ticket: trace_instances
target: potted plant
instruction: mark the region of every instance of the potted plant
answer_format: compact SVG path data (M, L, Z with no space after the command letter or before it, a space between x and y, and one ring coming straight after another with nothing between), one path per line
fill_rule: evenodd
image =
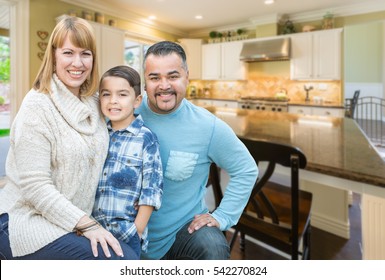
M220 32L217 33L218 41L221 42L223 36L224 35Z
M216 31L211 31L209 34L209 43L215 42L216 37L217 39L218 32Z
M236 34L237 32L237 36L239 40L243 39L242 36L242 35L244 32L244 30L242 29L237 29Z

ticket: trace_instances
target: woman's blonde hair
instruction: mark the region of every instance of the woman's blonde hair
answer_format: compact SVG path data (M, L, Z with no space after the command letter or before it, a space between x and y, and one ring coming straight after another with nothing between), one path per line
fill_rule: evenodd
M67 36L71 42L76 47L86 49L91 51L93 56L93 65L90 77L81 85L80 92L80 96L91 96L97 91L99 79L96 46L96 41L92 26L85 20L80 18L67 16L64 16L55 27L50 37L44 57L36 78L33 84L34 89L44 93L51 93L50 85L55 67L55 49L62 47Z

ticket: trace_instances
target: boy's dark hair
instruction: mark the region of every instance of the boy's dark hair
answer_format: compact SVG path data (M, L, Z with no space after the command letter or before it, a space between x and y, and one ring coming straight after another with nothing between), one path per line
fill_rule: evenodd
M104 78L109 77L119 77L124 79L128 81L129 85L134 89L135 95L136 97L140 95L141 93L141 79L139 73L134 69L128 66L124 65L120 65L112 68L106 71L101 78L100 81L99 88Z
M146 52L144 59L144 62L145 62L147 58L151 53L155 56L164 56L169 55L173 53L176 53L182 60L182 65L183 67L187 72L188 68L186 58L186 54L184 50L179 44L169 41L163 41L156 43L149 48ZM145 63L144 64L144 68L142 69L145 69Z

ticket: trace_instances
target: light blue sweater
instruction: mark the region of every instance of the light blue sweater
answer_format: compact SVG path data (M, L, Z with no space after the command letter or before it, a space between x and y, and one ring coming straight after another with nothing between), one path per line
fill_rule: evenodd
M194 215L209 212L205 202L205 196L210 164L214 162L228 173L230 177L223 199L219 207L211 215L219 222L221 230L225 230L236 224L248 200L252 188L258 174L258 170L255 162L243 144L237 137L231 128L221 120L203 108L194 105L185 99L177 110L167 115L156 114L149 109L147 102L147 96L144 96L142 104L138 111L142 115L144 123L158 136L164 173L164 189L162 206L158 211L154 211L150 219L148 227L149 231L149 243L148 252L142 255L144 259L158 259L164 256L173 244L176 234L181 227L193 219Z

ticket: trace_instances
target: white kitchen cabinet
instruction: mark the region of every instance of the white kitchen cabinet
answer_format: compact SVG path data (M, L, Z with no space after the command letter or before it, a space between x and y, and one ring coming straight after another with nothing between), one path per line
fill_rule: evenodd
M291 50L290 73L292 80L341 80L341 43L342 29L330 29L332 30L327 30L311 32L307 32L291 35Z
M293 105L289 105L288 108L288 112L290 113L306 115L324 116L339 117L344 117L345 112L343 108L320 107L307 106Z
M243 45L243 41L235 41L233 42L218 43L212 44L208 44L202 45L202 80L245 80L247 72L247 64L239 60L240 55Z
M343 108L329 108L313 107L312 110L312 114L314 115L325 116L340 117L344 117L345 111Z
M201 99L197 98L199 99L191 99L190 102L198 106L205 107L210 106L226 108L236 108L238 107L238 103L235 99L234 101L230 100L225 100L207 99Z
M116 28L90 21L89 23L94 27L97 44L98 61L99 65L99 72L101 76L105 71L111 68L118 65L124 65L124 46L125 34L124 30Z
M290 113L297 114L312 115L312 109L311 107L303 106L295 106L289 105L288 108L288 112Z
M213 106L213 100L209 99L190 99L192 100L188 100L195 105L202 107Z
M237 108L238 106L238 102L236 101L219 100L218 100L213 100L213 106L217 107L230 108Z
M202 76L202 39L179 39L179 42L181 46L182 46L186 53L189 72L189 79L193 79L200 80Z

